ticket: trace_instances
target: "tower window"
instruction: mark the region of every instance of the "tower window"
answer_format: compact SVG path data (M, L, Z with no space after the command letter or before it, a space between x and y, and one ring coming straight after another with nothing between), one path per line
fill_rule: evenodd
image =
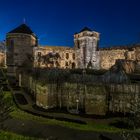
M72 69L75 69L75 63L73 61L72 65Z
M86 63L86 47L83 47L83 60L85 66Z
M9 51L12 52L14 51L14 40L10 40Z
M41 57L41 52L38 52L38 57Z
M73 53L72 58L73 56L73 60L75 60L75 53Z
M68 62L65 62L66 69L68 66Z
M66 53L66 59L69 59L69 53Z

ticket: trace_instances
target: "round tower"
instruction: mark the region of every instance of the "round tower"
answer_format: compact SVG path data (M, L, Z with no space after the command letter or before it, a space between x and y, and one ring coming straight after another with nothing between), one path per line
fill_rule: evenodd
M21 68L26 66L26 63L30 64L31 67L32 65L33 53L33 49L36 45L37 47L37 38L35 34L32 31L26 24L22 24L13 30L7 33L6 37L7 55L7 70L9 75L15 76L17 68Z

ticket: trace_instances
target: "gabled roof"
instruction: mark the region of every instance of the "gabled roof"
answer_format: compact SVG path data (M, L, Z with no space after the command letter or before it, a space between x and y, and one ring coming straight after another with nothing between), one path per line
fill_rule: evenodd
M21 24L21 25L9 32L7 33L18 33L29 34L35 36L35 35L31 29L30 30L30 26L29 28L26 24Z
M86 27L85 27L79 32L88 31L92 31L90 28Z

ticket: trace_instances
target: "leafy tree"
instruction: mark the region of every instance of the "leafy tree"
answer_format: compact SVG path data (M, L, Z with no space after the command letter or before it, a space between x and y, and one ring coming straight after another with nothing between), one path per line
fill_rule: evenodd
M10 117L10 113L12 110L12 104L10 100L8 100L8 97L6 97L4 92L3 91L2 87L0 87L0 129L5 129L4 122L6 120Z
M123 140L140 140L140 137L138 133L128 132L129 131L124 131L121 133L121 138L122 136Z
M131 98L129 110L130 114L128 117L127 122L128 123L130 128L133 129L133 132L124 131L122 134L123 140L139 140L140 138L139 134L137 132L136 134L136 129L139 129L140 127L140 97L139 93L136 92L136 90L135 88L135 92L131 92L131 91L130 89Z
M130 104L130 116L128 117L128 121L130 125L133 129L134 131L136 128L140 128L140 95L139 95L135 93L133 94L132 92L132 96L131 94L132 98Z

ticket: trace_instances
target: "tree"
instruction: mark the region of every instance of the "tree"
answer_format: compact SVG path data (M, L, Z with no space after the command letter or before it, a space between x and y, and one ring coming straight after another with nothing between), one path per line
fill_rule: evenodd
M5 93L3 91L2 87L0 87L0 129L5 129L4 122L6 120L10 117L10 113L12 110L12 105L10 101L5 97Z
M135 87L135 92L131 92L131 90L129 90L131 95L130 94L131 98L129 110L130 114L128 117L127 123L128 123L131 129L133 129L133 132L125 131L122 133L123 140L139 140L140 138L139 134L137 132L136 134L136 129L139 129L140 127L140 96L138 92L136 92L137 90L136 91L137 87L136 89ZM137 84L138 87L140 87L140 85ZM136 85L134 86L136 87Z
M129 111L130 109L130 117L129 115L128 119L130 126L134 127L133 128L134 131L136 128L140 128L140 95L137 93L131 93L132 95L131 96L132 98L131 99Z

